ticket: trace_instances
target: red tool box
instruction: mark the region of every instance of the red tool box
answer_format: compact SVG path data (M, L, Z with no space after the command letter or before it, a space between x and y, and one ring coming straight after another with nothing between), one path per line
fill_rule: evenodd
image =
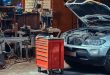
M51 73L54 68L55 70L58 69L62 74L64 67L64 43L63 39L57 38L53 39L47 38L36 38L36 63L38 67L38 71L40 72L42 67L43 68L46 69L48 73Z

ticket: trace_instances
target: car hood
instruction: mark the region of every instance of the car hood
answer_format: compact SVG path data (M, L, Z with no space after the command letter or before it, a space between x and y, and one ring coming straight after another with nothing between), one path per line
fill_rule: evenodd
M110 26L110 8L106 5L99 2L88 0L70 0L64 4L79 18L86 26Z

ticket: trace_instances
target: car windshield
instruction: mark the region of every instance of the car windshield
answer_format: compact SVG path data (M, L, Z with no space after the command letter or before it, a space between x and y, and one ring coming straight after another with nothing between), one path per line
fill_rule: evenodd
M84 24L89 25L102 25L100 26L106 25L104 26L108 25L107 26L109 25L110 27L110 8L106 5L99 2L86 0L71 0L67 2L66 3L65 5L79 18Z

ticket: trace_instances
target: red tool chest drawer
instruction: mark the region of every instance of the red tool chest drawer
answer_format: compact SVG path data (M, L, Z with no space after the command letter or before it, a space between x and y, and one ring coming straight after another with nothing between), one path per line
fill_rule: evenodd
M36 60L37 65L40 65L40 67L45 68L49 67L48 66L48 62L46 61L40 60Z
M63 39L57 38L53 39L47 38L36 38L36 63L38 67L39 68L43 68L49 71L53 69L59 69L63 70L64 66L64 43Z
M37 55L41 56L48 57L48 52L44 52L36 51L36 57Z

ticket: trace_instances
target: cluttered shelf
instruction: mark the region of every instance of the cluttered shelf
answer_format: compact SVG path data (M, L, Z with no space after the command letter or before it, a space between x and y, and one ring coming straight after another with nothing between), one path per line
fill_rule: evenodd
M17 16L22 15L39 15L39 13L37 12L24 12L21 14L16 14Z
M27 12L20 14L16 14L16 22L17 22L19 27L17 28L23 27L21 26L26 25L31 26L31 28L35 29L39 29L40 25L40 22L39 17L40 17L39 13L35 13L31 12L27 13L29 12Z
M0 28L3 30L12 29L13 25L15 25L16 20L15 17L16 19L15 12L15 6L0 6Z
M0 8L4 8L2 9L7 8L15 8L15 6L0 6Z

